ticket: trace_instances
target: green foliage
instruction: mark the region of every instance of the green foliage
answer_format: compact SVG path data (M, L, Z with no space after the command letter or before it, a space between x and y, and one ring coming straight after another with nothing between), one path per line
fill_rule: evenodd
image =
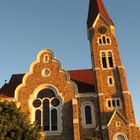
M15 103L14 102L4 101L0 101L0 140L39 140L40 136L39 131L40 131L39 127L35 124L30 124L30 123L26 115L22 112L21 112L20 108L17 108Z

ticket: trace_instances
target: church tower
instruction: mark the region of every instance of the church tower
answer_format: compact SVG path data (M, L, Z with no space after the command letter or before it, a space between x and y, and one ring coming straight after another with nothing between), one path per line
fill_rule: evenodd
M99 108L97 109L99 113L97 115L98 131L102 138L102 140L136 140L140 139L139 134L139 129L136 123L133 106L131 93L129 91L124 67L122 64L120 56L119 49L115 33L115 27L103 4L102 0L90 0L88 16L87 22L88 34L91 50L91 60L94 73L95 71L96 83L96 91L98 94Z

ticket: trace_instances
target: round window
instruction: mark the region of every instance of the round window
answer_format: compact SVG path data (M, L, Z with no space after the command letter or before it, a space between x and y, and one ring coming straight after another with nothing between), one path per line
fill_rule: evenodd
M36 98L33 102L33 106L36 108L40 107L41 105L41 100L37 99Z
M50 72L50 70L48 69L43 69L42 71L42 75L45 77L49 76Z
M54 107L55 107L59 106L60 102L61 101L57 98L53 98L51 101L51 105Z
M98 32L101 34L105 34L107 32L107 28L103 26L102 26L98 28Z

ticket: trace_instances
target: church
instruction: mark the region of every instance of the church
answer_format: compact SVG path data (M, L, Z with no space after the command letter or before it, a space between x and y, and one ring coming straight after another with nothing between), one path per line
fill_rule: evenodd
M92 67L91 69L69 70L69 71L62 69L61 64L55 57L55 54L50 50L46 49L39 52L35 61L31 64L28 72L23 74L16 74L12 75L10 81L4 84L0 90L0 98L11 101L15 101L22 111L26 113L32 123L36 121L43 129L41 133L41 140L140 140L140 129L136 122L131 94L128 88L128 86L124 67L121 61L117 40L115 33L115 27L102 1L103 0L90 0L87 21L87 26L88 38L90 45Z

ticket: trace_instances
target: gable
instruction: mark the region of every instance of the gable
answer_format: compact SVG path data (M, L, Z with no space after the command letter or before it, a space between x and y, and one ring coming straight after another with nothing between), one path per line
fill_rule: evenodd
M69 74L70 78L70 80L74 82L77 86L79 94L80 93L86 93L95 92L95 74L93 70L91 69L84 69L80 70L70 70L66 72ZM13 98L14 96L15 91L18 86L22 83L23 78L25 74L13 74L10 79L9 83L4 84L0 90L1 93L0 94L2 98L9 97Z
M120 112L116 110L116 112L115 110L112 116L107 125L108 126L109 126L113 123L115 122L113 121L116 121L119 120L117 121L121 120L121 122L122 122L127 125L128 125L128 122L125 118Z
M128 122L122 114L117 110L115 111L114 112L107 126L108 126L108 129L109 139L113 139L117 137L116 136L120 134L124 136L129 138L130 136L130 128Z
M57 87L60 92L65 88L66 91L67 89L67 88L72 90L74 91L71 91L72 96L74 96L74 94L76 91L76 85L70 81L69 74L68 76L67 72L61 69L61 65L58 60L57 61L54 57L54 54L49 50L42 50L42 51L38 53L37 58L31 65L30 67L30 71L24 75L23 80L22 78L22 83L16 88L15 95L14 97L18 100L21 100L23 95L28 96L29 98L29 94L33 93L33 91L41 85L51 85L55 87ZM69 92L68 90L67 92Z

